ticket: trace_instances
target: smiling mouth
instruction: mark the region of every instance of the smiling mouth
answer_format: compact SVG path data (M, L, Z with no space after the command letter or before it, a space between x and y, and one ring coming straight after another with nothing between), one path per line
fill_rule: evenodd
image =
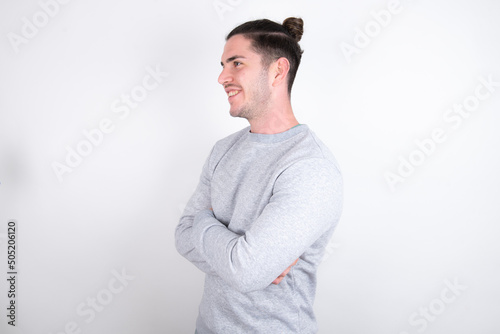
M228 97L231 97L236 95L241 91L231 91L228 93Z

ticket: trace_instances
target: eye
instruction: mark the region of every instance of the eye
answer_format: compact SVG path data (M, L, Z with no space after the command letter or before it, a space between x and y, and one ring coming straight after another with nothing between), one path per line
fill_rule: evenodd
M233 63L235 67L239 67L237 66L241 65L241 62L235 61L233 62L235 63Z

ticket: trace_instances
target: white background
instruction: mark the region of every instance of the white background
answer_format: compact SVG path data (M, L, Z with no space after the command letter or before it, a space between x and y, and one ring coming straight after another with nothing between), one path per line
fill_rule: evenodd
M197 1L89 1L75 0L59 5L58 11L44 23L39 2L3 0L0 5L0 232L1 278L6 274L6 228L8 219L18 220L18 268L17 329L6 327L7 280L0 282L1 333L44 333L72 333L193 333L203 286L203 274L176 252L174 245L174 230L183 208L196 185L203 164L214 142L248 125L245 120L230 118L225 93L217 82L225 35L235 26L246 21L266 17L280 22L289 16L302 16L306 27L301 46L305 50L293 90L292 104L299 122L308 124L336 155L346 180L344 213L320 270L315 307L321 334L499 333L500 289L500 228L499 125L500 87L496 87L456 128L443 118L449 109L473 96L481 78L500 82L500 1L401 0L387 25L377 30L372 12L387 10L390 1L276 1L220 0L229 7L216 11L213 0ZM109 119L115 127L70 173L64 173L60 183L52 163L65 164L67 150L86 140L83 132L98 128L102 119ZM141 84L149 66L169 74L126 118L112 111L112 103ZM385 173L397 173L401 159L412 156L420 164L391 189ZM356 35L368 26L372 28L369 44L347 58L340 48L343 42L356 47ZM435 128L443 129L446 139L423 156L414 141L428 139ZM35 16L39 21L38 32L16 47L10 40ZM91 298L106 302L92 320L77 311ZM131 277L118 293L109 293L114 269Z

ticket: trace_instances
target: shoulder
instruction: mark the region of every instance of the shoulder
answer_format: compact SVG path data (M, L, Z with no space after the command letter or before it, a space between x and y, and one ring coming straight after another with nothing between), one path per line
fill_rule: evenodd
M216 142L214 146L214 149L222 150L226 150L228 149L248 134L250 130L250 126L248 126L244 128L221 139Z
M288 155L288 166L296 165L295 167L304 166L302 167L314 165L323 169L335 170L339 176L340 174L340 167L335 157L329 148L309 127L305 126L303 130L298 137L296 143L291 149Z
M209 158L209 166L212 171L221 159L230 149L232 147L237 143L245 138L249 132L251 126L248 126L217 141L214 145L211 151Z

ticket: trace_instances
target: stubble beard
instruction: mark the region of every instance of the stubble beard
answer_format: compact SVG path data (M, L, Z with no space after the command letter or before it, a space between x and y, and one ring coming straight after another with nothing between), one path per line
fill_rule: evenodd
M250 90L252 100L246 102L231 114L234 117L238 117L247 119L249 121L263 115L267 112L270 101L271 93L270 89L267 86L267 71L263 70L259 76L258 80Z

